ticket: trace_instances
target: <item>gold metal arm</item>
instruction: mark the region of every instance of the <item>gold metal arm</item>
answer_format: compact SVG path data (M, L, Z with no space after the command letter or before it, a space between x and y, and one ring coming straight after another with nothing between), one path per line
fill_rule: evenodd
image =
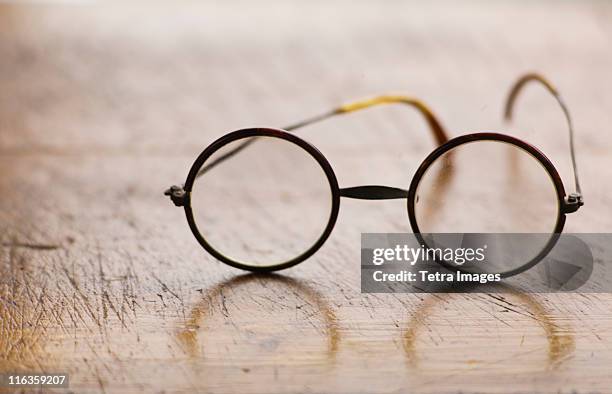
M438 146L448 141L448 137L440 123L429 107L419 100L413 97L394 95L383 95L372 98L361 100L345 104L327 113L298 123L285 128L285 130L290 131L297 129L334 116L354 112L378 105L385 104L394 104L396 103L411 106L418 110L423 116L427 122L435 139Z
M514 104L519 94L528 83L532 81L539 83L547 89L554 97L564 113L568 127L569 134L570 154L572 163L576 193L571 193L575 196L569 196L582 204L582 195L579 180L575 155L573 126L569 111L564 101L558 91L546 78L539 74L535 73L528 73L518 79L511 88L505 104L504 119L509 122L512 120Z

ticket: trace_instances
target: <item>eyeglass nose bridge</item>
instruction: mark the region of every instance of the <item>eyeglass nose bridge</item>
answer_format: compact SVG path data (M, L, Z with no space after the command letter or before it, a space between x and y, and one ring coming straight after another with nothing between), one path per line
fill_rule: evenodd
M346 188L342 188L339 190L340 196L353 199L370 200L379 200L402 199L408 199L409 191L404 189L393 187L377 185L365 185Z

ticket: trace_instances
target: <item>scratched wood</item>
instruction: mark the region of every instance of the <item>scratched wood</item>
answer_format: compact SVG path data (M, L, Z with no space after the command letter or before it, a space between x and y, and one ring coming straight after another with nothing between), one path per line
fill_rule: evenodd
M279 127L349 100L384 93L417 95L434 108L451 135L478 130L506 130L539 145L557 165L568 188L572 185L563 120L551 99L534 87L521 100L520 123L511 129L501 123L501 105L508 86L519 73L535 69L549 75L563 93L575 118L578 155L587 206L568 220L567 231L606 232L612 228L612 134L612 77L612 5L605 2L440 4L291 2L256 4L215 2L195 5L1 5L0 19L0 371L68 371L74 392L448 392L612 392L612 296L605 294L537 295L512 294L426 295L362 295L359 289L359 233L409 231L403 201L343 201L335 231L320 252L301 265L273 277L247 276L214 260L196 244L181 213L161 195L166 186L182 181L196 155L215 138L230 130L252 126ZM331 120L303 132L330 159L342 186L369 184L407 186L417 165L434 146L421 118L405 108L387 107Z

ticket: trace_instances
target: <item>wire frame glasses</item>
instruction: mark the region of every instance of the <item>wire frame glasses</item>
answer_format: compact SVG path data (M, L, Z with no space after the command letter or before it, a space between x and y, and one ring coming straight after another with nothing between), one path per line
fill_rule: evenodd
M526 270L542 259L553 247L564 227L566 214L575 212L583 203L575 162L572 122L566 107L556 89L541 75L527 73L512 86L505 107L505 119L511 121L515 100L527 82L539 82L554 96L561 107L568 123L571 158L574 172L575 192L566 195L563 183L553 164L542 152L529 143L502 133L482 132L463 135L449 140L439 121L422 101L403 96L383 96L346 105L283 129L255 128L234 131L213 142L196 159L183 186L173 186L165 192L177 206L184 207L188 223L198 242L215 258L234 267L251 271L272 271L288 268L309 258L323 245L333 230L339 211L341 198L372 200L405 199L410 226L422 244L432 246L427 233L535 233L548 235L530 250L517 262L495 265L490 268L503 276L510 276ZM423 161L416 171L408 189L387 186L369 185L341 188L331 165L319 149L291 132L307 125L338 115L388 103L401 103L414 107L423 115L438 146Z

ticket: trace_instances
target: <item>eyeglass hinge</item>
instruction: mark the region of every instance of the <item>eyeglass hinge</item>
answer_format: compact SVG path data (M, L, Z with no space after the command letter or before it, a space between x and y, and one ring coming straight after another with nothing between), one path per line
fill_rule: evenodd
M177 207L184 206L186 194L185 190L181 187L176 185L173 185L163 193L167 196L170 196L172 201Z
M571 193L565 198L564 203L564 210L563 208L564 213L572 213L577 211L580 207L584 205L583 196L579 193Z

